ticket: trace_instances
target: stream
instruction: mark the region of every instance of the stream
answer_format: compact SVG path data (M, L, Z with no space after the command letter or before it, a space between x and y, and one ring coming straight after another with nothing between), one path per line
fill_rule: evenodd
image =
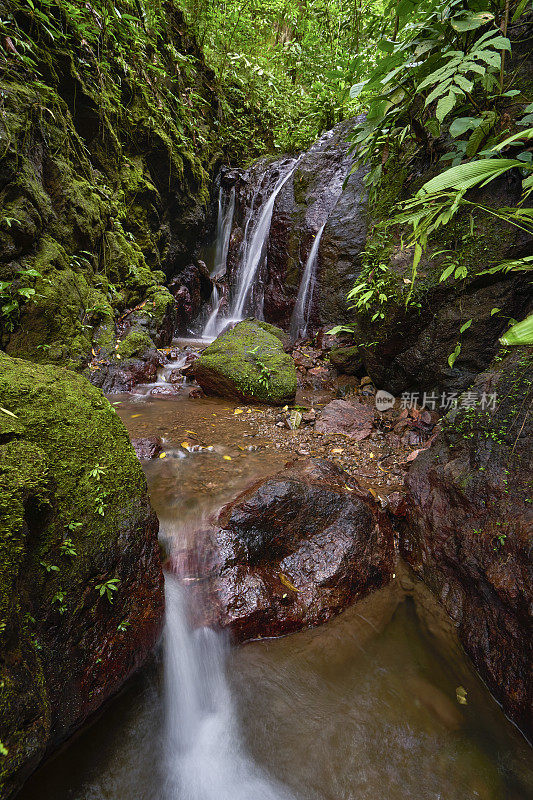
M390 585L355 605L324 626L282 638L232 647L224 635L210 629L191 630L187 622L187 589L173 575L166 578L167 618L162 644L154 658L100 714L25 784L19 800L359 800L475 800L526 800L533 795L530 748L506 718L470 666L435 600L402 569ZM275 472L289 455L255 433L245 410L236 417L232 401L186 396L156 397L141 393L110 398L133 438L155 434L163 438L165 456L144 464L153 505L160 519L162 546L168 554L180 548L207 516L256 478Z

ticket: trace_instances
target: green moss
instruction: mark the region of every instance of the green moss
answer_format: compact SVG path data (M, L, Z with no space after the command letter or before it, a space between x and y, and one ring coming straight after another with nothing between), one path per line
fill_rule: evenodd
M125 527L143 537L150 514L145 479L125 429L109 402L81 376L62 368L34 364L0 353L0 408L0 454L0 645L3 656L0 665L0 739L9 752L0 761L0 794L9 789L19 770L29 763L35 766L46 750L52 716L58 716L48 697L48 676L52 670L59 687L71 681L72 657L59 649L55 638L62 629L67 637L70 624L78 628L77 657L83 664L98 645L96 628L88 639L79 619L91 619L86 606L96 601L95 585L103 576L114 577L123 552ZM125 610L119 601L108 610L115 630ZM76 556L66 556L60 547L66 537L71 540ZM60 615L53 597L64 592L64 612ZM97 507L102 496L106 507L103 516ZM98 464L101 469L98 480L90 473ZM115 575L125 581L126 575Z
M118 354L124 359L130 358L141 355L149 350L155 349L155 345L149 336L143 331L135 330L135 329L128 332L126 336L120 343L117 350Z
M238 324L235 328L224 333L208 347L204 350L194 366L195 377L203 388L210 393L279 405L292 401L295 396L297 384L296 370L292 357L284 352L279 337L272 334L254 321L247 320Z

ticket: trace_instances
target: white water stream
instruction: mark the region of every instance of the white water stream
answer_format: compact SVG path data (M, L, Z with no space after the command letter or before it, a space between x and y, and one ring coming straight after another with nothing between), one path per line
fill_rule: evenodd
M318 252L321 239L326 223L324 223L319 230L316 235L304 269L296 301L290 323L290 333L293 341L300 337L305 337L307 331L313 299L313 296L316 283L316 271L318 259Z
M243 745L233 700L226 676L227 641L222 634L206 628L191 631L187 623L186 601L177 577L166 576L165 678L165 773L166 777L165 800L292 800L293 795L278 783L267 776L246 752Z

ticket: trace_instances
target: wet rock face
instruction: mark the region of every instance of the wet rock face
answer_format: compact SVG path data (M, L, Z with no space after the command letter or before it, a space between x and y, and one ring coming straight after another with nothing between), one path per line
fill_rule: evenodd
M450 414L444 423L442 432L430 449L419 455L411 466L406 479L407 507L401 508L401 553L440 600L456 624L462 643L481 675L508 715L531 737L533 730L531 714L533 685L531 677L533 589L531 559L533 540L533 507L531 489L533 470L533 420L531 415L533 368L533 349L517 348L513 353L496 363L476 380L472 390L478 395L497 393L496 409L488 413L475 408Z
M208 301L212 292L213 284L206 266L204 262L200 261L196 264L190 265L170 282L169 288L176 301L177 332L185 334L200 311L202 304Z
M245 320L222 334L210 345L205 349L191 367L191 372L206 393L246 400L258 401L275 405L282 405L295 399L297 385L296 369L292 357L284 352L285 334L280 330L266 323L255 320Z
M0 405L17 416L0 413L0 723L0 740L5 748L0 765L0 797L10 797L42 759L99 708L145 660L158 637L164 609L162 572L157 541L158 521L150 505L144 475L123 426L109 402L85 378L60 368L36 365L0 354Z
M274 208L261 284L261 297L255 297L256 310L262 305L265 320L288 329L306 261L317 233L327 220L318 253L318 273L311 314L311 327L317 328L322 324L331 324L347 319L346 296L360 270L359 258L366 241L365 203L366 197L362 181L366 169L357 170L350 178L343 190L343 182L352 166L353 160L346 138L353 126L353 121L342 123L327 133L302 156L294 173L278 195ZM248 209L253 206L256 217L262 204L273 190L284 161L270 162L263 160L244 173L236 176L237 199L234 228L228 258L228 273L233 283L237 271Z
M500 220L493 213L479 212L476 216L475 236L469 235L469 214L459 214L455 222L434 235L419 264L415 288L418 308L405 308L405 281L410 284L413 256L413 248L402 248L399 229L385 242L377 226L367 248L377 248L389 269L388 299L384 320L372 321L372 314L357 316L356 342L361 344L360 352L368 372L378 386L398 396L405 391L463 391L470 386L478 374L487 368L498 350L498 339L506 329L510 318L523 319L532 308L530 280L525 273L514 272L483 275L484 271L508 259L522 258L532 252L533 237ZM471 199L489 208L515 207L521 198L521 182L511 175L492 182L489 186L474 193ZM439 279L450 262L445 253L453 253L453 263L467 270L463 280ZM396 198L401 190L392 177L382 187L383 195ZM460 340L461 350L453 366L449 366L448 358ZM420 184L434 176L434 168L418 177ZM460 335L459 330L468 320L472 320L470 327ZM387 220L388 207L379 212ZM411 190L404 186L403 191L406 196Z
M251 487L220 513L217 529L210 534L212 545L200 561L211 576L203 586L210 599L204 606L210 618L207 623L229 628L239 641L265 636L274 636L323 623L360 597L388 582L391 577L394 559L392 532L389 522L373 501L344 471L325 459L297 460L277 474Z

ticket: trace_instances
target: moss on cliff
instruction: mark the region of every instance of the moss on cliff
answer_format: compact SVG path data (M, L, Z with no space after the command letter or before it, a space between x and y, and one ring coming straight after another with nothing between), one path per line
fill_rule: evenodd
M19 0L0 0L0 32L11 41L0 86L3 102L0 136L2 163L0 167L0 280L14 286L29 269L42 275L32 281L35 294L28 299L15 292L16 308L0 319L0 344L13 355L80 368L88 361L94 330L104 317L117 320L124 311L151 297L153 327L166 318L171 300L160 284L187 264L196 245L209 196L207 171L221 148L213 133L219 103L211 74L175 3L169 0L148 20L137 19L138 9L124 0L111 7L100 2L82 7L67 0L53 0L42 14Z
M63 369L26 362L0 353L0 644L4 656L0 669L0 739L8 753L0 757L0 780L7 794L22 776L32 769L50 745L64 737L122 683L156 636L162 608L161 577L156 538L156 522L148 501L145 479L120 419L102 393L80 376ZM115 602L102 601L97 587L112 578L118 579ZM127 634L117 634L117 627L125 618L132 625ZM99 658L107 669L105 676L98 667Z

